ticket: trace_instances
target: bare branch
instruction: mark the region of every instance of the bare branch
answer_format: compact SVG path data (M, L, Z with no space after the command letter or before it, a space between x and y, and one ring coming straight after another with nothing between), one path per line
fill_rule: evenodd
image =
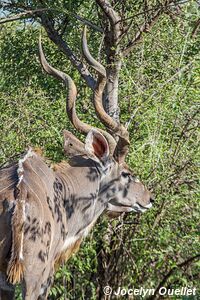
M96 31L103 33L104 32L103 29L87 20L78 15L74 14L72 14L76 19L80 21L85 25L87 25L92 28Z
M145 13L153 12L155 9L155 7L153 7L148 9L147 9L144 11L137 13L126 18L123 18L122 21L123 22L134 19L134 18L147 14ZM165 5L166 8L175 7L173 6L178 7L180 5L182 5L190 1L191 0L184 0L186 1L181 1L174 3L175 2L171 2ZM180 7L179 8L180 10Z
M198 31L200 27L200 17L196 22L193 29L191 34L192 38L196 37Z
M146 23L146 22L141 25L138 31L135 35L134 39L131 41L129 43L126 48L122 51L123 55L126 56L130 53L137 43L141 41L142 38L144 33L149 31L153 26L156 22L163 12L163 8L161 7L159 8L158 8L154 15L152 17L150 22Z
M0 19L0 24L1 24L14 21L25 18L30 18L28 17L36 16L36 14L49 10L51 9L45 8L41 9L39 9L26 11L15 15L11 17Z
M157 85L157 88L151 95L148 99L149 100L155 97L160 91L163 87L176 80L178 76L181 76L181 74L191 67L193 66L195 59L194 59L184 66L176 71L172 76L163 83ZM135 116L139 109L141 109L142 105L146 102L144 100L143 103L137 106L137 107L133 113L131 115L129 119L126 124L126 128L128 128L130 125ZM134 85L136 85L133 80L132 81ZM141 93L144 91L140 90ZM136 87L138 88L137 85Z
M114 25L121 20L120 19L120 18L117 13L112 7L109 1L107 0L96 0L97 3L101 8L110 21L111 24Z
M159 289L164 286L167 281L171 276L174 272L176 270L179 268L187 267L194 261L200 258L200 254L198 254L192 257L190 257L181 263L178 264L170 269L161 281L155 291L154 295L149 297L148 300L151 300L156 299L156 295L159 293Z
M118 93L118 85L119 75L121 67L121 47L119 46L119 42L122 31L121 25L121 18L111 5L109 0L96 0L97 5L100 7L103 12L103 17L101 14L100 18L102 18L103 24L105 37L104 41L104 45L106 53L106 57L107 67L106 69L107 73L107 83L105 91L103 98L103 102L105 111L117 121L119 121Z
M80 74L86 82L87 85L92 89L96 88L95 87L96 82L88 70L85 64L82 63L74 53L68 45L62 38L62 37L54 27L53 22L53 20L48 17L44 12L47 11L54 11L61 12L61 10L52 9L48 8L43 8L41 9L31 10L27 10L14 16L0 20L0 24L17 20L24 18L28 18L33 16L39 18L49 37L60 49L69 59L74 67L78 70ZM73 17L74 17L82 22L87 24L94 29L99 31L103 31L99 27L86 20L79 16L72 13Z
M63 13L63 10L56 9L52 8L40 8L42 9L28 10L25 11L10 17L5 18L1 19L0 17L0 24L1 24L14 21L21 19L28 18L34 16L35 16L39 13L47 11L53 11ZM84 24L87 25L92 28L96 31L103 33L103 29L98 26L94 24L88 20L76 14L72 13L70 13L70 14L64 11L64 13L65 13L71 17L72 16Z
M63 40L54 27L51 19L49 19L47 15L41 14L40 16L41 22L47 33L49 38L56 44L59 48L69 59L74 67L78 70L80 74L86 82L88 86L89 87L94 90L96 83L94 79L88 70L85 64L82 63L74 53L65 41Z

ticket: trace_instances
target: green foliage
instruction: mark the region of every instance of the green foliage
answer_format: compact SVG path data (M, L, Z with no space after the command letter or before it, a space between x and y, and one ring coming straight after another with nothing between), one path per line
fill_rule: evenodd
M145 35L143 42L137 46L129 58L123 61L123 67L120 80L120 96L121 118L124 122L129 122L129 129L131 137L131 146L128 163L137 175L154 191L156 198L155 207L142 216L128 215L123 218L109 222L106 218L101 218L92 233L83 244L78 254L56 272L55 282L49 299L96 299L102 292L97 290L108 284L116 290L118 286L131 288L136 287L155 288L164 280L163 286L170 287L192 286L200 288L198 280L199 262L197 261L180 266L180 264L199 252L199 196L197 187L199 175L197 170L199 158L198 139L197 133L199 113L197 107L200 96L200 56L199 51L200 37L190 38L195 19L199 13L193 1L184 6L184 19L176 19L173 23L168 16L164 16L154 27L150 34ZM0 32L0 89L1 138L0 161L3 163L25 150L28 146L41 147L47 157L54 161L64 159L62 147L62 129L71 128L65 113L65 92L61 84L43 74L37 58L37 41L40 29L38 25L33 26L16 22L15 26L5 25ZM80 89L80 101L78 100L78 112L82 119L90 123L96 124L97 120L93 118L93 109L89 108L90 102L89 92L83 85L76 72L70 69L70 64L48 40L43 33L43 42L47 56L53 65L71 74ZM80 26L70 26L68 38L78 54L80 42ZM81 13L87 18L96 16L90 14L94 7L86 1L86 7L80 6ZM98 53L98 34L91 34L90 43L93 47L92 52ZM60 1L53 1L49 5L59 5ZM66 3L73 5L73 0ZM168 278L169 270L173 270Z

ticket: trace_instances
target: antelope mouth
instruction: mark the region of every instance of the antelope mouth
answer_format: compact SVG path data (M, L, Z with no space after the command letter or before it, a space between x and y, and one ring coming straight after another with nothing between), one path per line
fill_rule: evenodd
M136 203L132 206L124 205L121 204L117 205L116 204L108 203L107 207L107 211L118 212L131 212L142 213L146 211L150 208L152 207L152 203L150 203L145 206L142 205L138 203Z
M152 203L151 202L145 206L142 205L138 203L135 203L133 207L132 206L133 211L138 212L140 213L141 211L141 213L146 211L152 207Z
M125 212L130 212L134 211L133 207L131 206L122 205L118 205L110 203L108 203L106 210L109 211L122 213Z

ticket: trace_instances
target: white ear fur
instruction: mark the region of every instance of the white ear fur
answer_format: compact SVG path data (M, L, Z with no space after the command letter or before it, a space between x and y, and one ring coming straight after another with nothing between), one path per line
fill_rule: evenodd
M109 147L108 143L106 139L99 131L95 129L91 129L88 133L85 142L85 149L91 158L99 162L100 162L107 158L109 155L110 154Z

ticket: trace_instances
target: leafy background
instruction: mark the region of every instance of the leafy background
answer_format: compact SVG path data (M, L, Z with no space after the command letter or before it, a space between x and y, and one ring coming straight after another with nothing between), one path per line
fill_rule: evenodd
M199 16L199 9L193 0L184 5L184 18L172 21L168 16L163 16L137 46L128 59L124 59L120 80L120 96L121 120L128 123L131 139L131 149L127 160L131 168L154 193L156 197L154 208L142 215L130 214L112 221L102 217L88 238L84 241L79 252L57 271L49 299L103 299L103 287L108 284L116 291L118 286L127 288L140 287L149 288L190 286L198 289L197 296L189 299L196 299L200 298L199 283L200 262L193 257L199 258L199 213L200 209L198 192L199 142L198 138L200 85L200 55L199 51L200 37L198 33L195 38L191 35L195 19ZM0 134L1 143L0 161L2 165L11 158L14 159L29 146L42 148L45 156L54 161L59 161L64 158L62 143L62 130L66 128L74 131L66 117L65 108L65 90L59 82L43 74L38 59L38 37L41 30L46 54L51 64L71 75L80 90L77 102L77 110L80 117L87 122L99 125L91 104L91 93L69 62L48 39L38 23L27 22L7 23L0 27ZM76 21L72 19L67 38L76 53L80 53L80 37L82 26ZM77 3L77 10L87 18L96 18L91 14L93 7L86 1ZM89 42L92 53L97 54L101 39L100 35L93 32L90 35ZM19 289L17 299L21 299ZM186 299L175 297L170 299Z

